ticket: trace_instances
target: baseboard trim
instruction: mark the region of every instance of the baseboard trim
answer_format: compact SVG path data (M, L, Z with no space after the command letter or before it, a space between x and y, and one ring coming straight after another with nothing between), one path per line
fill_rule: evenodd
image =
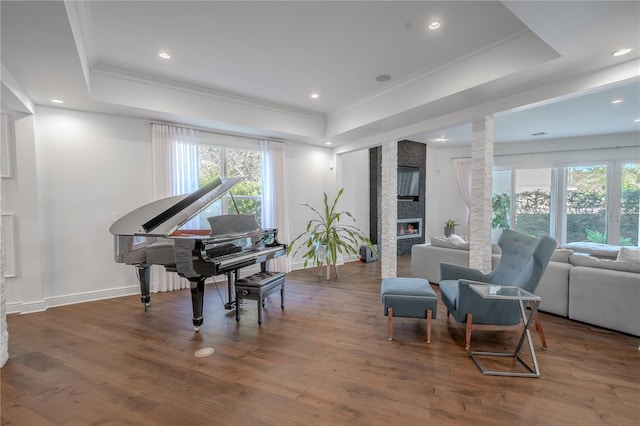
M299 262L291 263L291 270L298 270L305 269L318 268L314 265L307 265L307 268L304 267L304 261ZM359 256L349 256L337 260L337 266L340 266L346 263L356 261L360 261Z
M139 294L140 290L138 285L88 292L84 292L46 298L44 300L31 302L14 302L6 304L7 310L7 314L16 314L14 313L24 314L40 312L47 310L49 308L100 300Z
M25 314L45 311L49 308L114 298L141 294L139 284L123 287L87 292L82 292L59 296L49 297L42 300L29 302L12 302L6 304L6 310L7 314ZM259 266L244 268L242 276L249 275L252 273L259 271ZM355 256L338 260L338 267L344 263L359 260ZM292 270L304 269L304 262L292 263ZM214 281L218 284L226 284L226 277L219 277ZM213 279L209 278L206 283L214 283ZM314 266L308 266L308 268L314 268Z

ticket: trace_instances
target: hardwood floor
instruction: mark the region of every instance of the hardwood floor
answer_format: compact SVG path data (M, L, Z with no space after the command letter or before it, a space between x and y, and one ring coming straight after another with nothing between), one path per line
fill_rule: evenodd
M226 311L214 285L207 286L204 324L198 334L191 327L191 305L189 291L153 294L151 310L145 312L137 295L50 309L46 312L8 317L10 359L1 372L1 425L308 425L375 424L492 425L640 425L640 339L545 314L541 315L549 349L543 352L536 335L534 340L542 375L539 379L483 376L464 350L464 327L447 318L441 301L433 325L432 344L424 343L425 321L394 318L394 341L387 341L387 328L380 301L380 261L368 264L352 263L339 267L339 280L320 280L312 270L292 272L286 276L286 310L281 311L277 293L267 301L263 325L258 327L256 301L247 301L242 309L241 322L236 323L233 311ZM474 332L472 349L507 350L515 345L518 333ZM398 276L409 276L408 257L399 258ZM197 358L193 353L209 346L216 350L211 356Z

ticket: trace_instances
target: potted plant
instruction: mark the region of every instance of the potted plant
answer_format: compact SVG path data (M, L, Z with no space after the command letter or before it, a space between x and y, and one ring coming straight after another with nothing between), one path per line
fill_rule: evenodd
M445 224L444 233L446 237L448 237L452 234L455 233L455 228L458 224L455 220L451 219L450 219L445 222Z
M330 279L330 266L332 265L337 278L336 260L338 254L357 254L360 242L366 243L372 252L375 253L372 243L365 233L355 226L356 222L350 212L336 212L335 209L344 189L341 189L329 207L328 196L324 193L324 208L322 213L308 204L302 204L315 213L315 217L307 223L306 230L293 239L288 248L288 255L293 249L295 244L299 242L297 249L293 253L294 257L301 249L305 250L303 254L305 269L310 261L319 267L319 274L323 265L327 265L327 279ZM344 216L348 216L353 221L353 225L349 224L341 224L340 219Z

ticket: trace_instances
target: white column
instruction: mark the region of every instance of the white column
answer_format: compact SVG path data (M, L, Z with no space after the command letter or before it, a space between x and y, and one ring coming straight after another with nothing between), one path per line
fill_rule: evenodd
M381 240L378 248L380 252L381 260L381 274L383 279L397 276L397 165L397 160L398 146L397 141L382 144L382 158L381 177L382 183L381 188Z
M491 227L492 205L491 201L493 161L494 129L494 116L489 116L474 119L472 125L472 192L470 222L470 267L486 272L491 271Z

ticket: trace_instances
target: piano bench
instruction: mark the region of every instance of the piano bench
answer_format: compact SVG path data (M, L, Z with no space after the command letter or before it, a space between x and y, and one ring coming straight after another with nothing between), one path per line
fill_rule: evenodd
M281 295L281 309L284 309L284 294L285 274L280 272L274 272L264 271L237 280L235 284L235 289L236 301L235 305L236 309L236 321L240 320L239 306L242 299L249 299L258 301L258 323L262 325L262 309L264 305L264 299L271 294L279 290Z

